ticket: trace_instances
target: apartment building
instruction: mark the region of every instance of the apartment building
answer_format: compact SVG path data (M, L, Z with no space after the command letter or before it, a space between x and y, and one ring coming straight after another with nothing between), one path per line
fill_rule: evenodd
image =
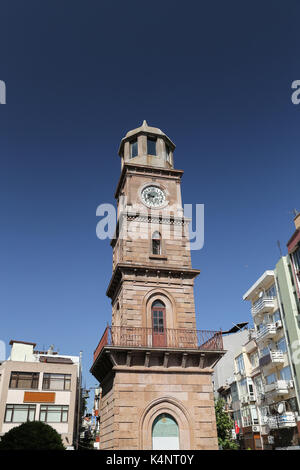
M296 444L298 440L297 420L299 407L297 396L295 371L288 348L288 332L284 321L287 304L286 299L281 297L280 293L283 288L283 284L276 270L268 270L256 281L244 295L243 299L251 302L251 310L255 331L255 336L251 345L245 345L247 356L251 365L248 375L252 378L255 403L252 407L256 406L257 422L262 439L262 446L266 449L281 442L283 434L282 429L290 429L291 442ZM288 298L292 298L290 292ZM286 283L289 278L285 278Z
M295 295L298 307L300 303L300 214L296 210L295 219L294 217L295 230L292 236L289 240L287 244L288 251L293 281L295 288Z
M47 351L35 351L36 344L29 342L10 340L11 353L9 358L0 364L0 437L14 427L28 421L41 421L50 425L61 435L64 445L70 449L76 447L79 421L79 413L81 382L81 361L80 356L68 356L59 354L51 348Z
M258 359L257 345L255 339L255 331L249 329L249 334L247 340L236 355L234 359L235 370L234 375L235 379L231 382L231 388L233 417L239 428L238 438L242 449L262 450L263 445L257 401L257 396L255 392L256 388L254 384L260 384L259 379L260 373Z

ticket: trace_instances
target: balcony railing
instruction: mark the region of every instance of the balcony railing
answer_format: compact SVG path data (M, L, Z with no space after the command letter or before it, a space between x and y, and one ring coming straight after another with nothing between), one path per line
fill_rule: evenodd
M223 345L222 332L218 331L179 329L163 329L160 331L150 328L118 326L107 326L101 339L94 353L94 362L105 346L134 347L161 348L190 349L194 349L206 351L216 350L223 350Z
M268 425L270 429L276 429L281 428L292 427L296 426L296 418L294 413L292 412L285 412L285 413L272 416L265 416L263 420L264 420L264 423Z
M259 341L271 338L275 336L277 332L277 327L275 323L271 323L264 325L257 333L257 338L256 336L257 341Z
M259 365L260 367L264 367L269 366L273 364L284 363L284 355L283 351L279 350L274 350L276 351L269 351L269 353L259 358Z
M261 298L253 304L251 311L252 315L254 316L260 313L264 313L270 311L270 309L274 308L274 305L275 297L263 297Z
M287 394L289 393L289 389L293 387L292 386L293 382L289 380L277 380L277 381L271 384L266 384L265 387L265 392L268 393L274 393L280 395Z

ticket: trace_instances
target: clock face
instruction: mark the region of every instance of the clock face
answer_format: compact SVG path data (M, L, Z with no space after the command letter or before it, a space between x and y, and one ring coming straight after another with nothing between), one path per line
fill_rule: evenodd
M158 207L162 206L165 202L166 199L165 194L161 189L155 186L146 186L148 187L144 188L141 194L142 201L148 206L151 207Z

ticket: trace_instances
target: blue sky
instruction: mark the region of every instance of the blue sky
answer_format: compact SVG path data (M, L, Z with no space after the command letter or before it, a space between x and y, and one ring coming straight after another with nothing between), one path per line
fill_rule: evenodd
M89 373L93 352L111 315L110 301L105 294L112 270L111 248L108 240L100 241L96 236L96 208L101 202L114 203L114 193L120 172L120 163L117 152L120 141L127 131L140 125L145 118L149 125L161 128L176 144L175 167L185 171L182 187L184 203L205 203L205 243L202 250L192 252L193 267L202 270L194 285L198 329L229 329L233 322L250 321L250 308L241 296L265 270L273 268L279 256L278 239L285 254L285 245L294 230L292 210L300 207L299 180L299 133L300 107L291 103L291 83L300 78L299 52L299 2L291 0L287 3L275 0L244 2L237 0L220 1L151 2L151 7L144 3L130 0L126 2L35 0L3 0L1 4L0 55L0 79L5 81L7 89L7 105L0 105L0 186L1 190L0 301L1 323L0 338L8 344L10 338L37 342L39 349L53 344L64 354L83 353L84 379L89 387L96 383Z

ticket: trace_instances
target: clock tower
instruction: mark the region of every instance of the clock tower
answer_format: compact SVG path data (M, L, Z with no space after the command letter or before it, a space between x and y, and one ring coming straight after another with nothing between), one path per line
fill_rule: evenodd
M149 127L145 120L141 127L128 132L120 143L121 174L115 193L118 220L115 235L111 243L113 251L113 269L107 292L112 302L112 323L106 329L94 353L94 360L91 371L101 384L102 396L100 411L100 449L112 450L121 449L173 449L187 450L218 449L212 383L211 378L214 365L224 353L221 332L197 330L196 325L193 288L195 278L200 272L192 267L188 231L189 220L184 217L181 196L181 179L184 171L174 169L174 144L159 128Z

